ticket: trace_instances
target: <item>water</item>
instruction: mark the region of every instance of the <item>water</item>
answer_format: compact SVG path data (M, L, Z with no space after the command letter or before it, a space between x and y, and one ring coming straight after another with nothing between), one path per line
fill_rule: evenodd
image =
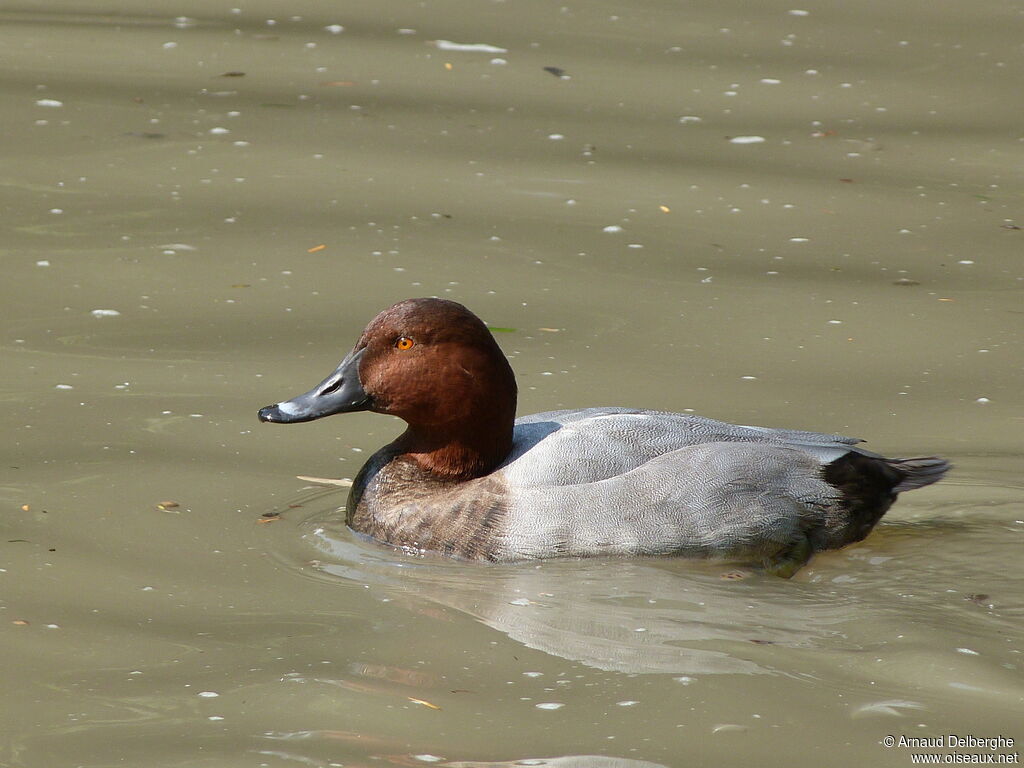
M967 736L1024 739L1024 606L1022 454L1023 264L1020 4L958 4L600 3L180 3L166 10L145 2L8 4L0 12L4 127L0 421L5 439L0 548L0 624L3 646L2 766L503 765L536 758L555 766L909 765L914 748L884 746L885 737ZM256 408L310 387L336 364L369 318L395 300L434 294L465 302L494 327L520 378L520 413L594 404L691 410L728 421L859 434L888 455L939 453L957 465L947 482L904 496L865 543L817 558L790 582L755 573L734 581L725 565L668 560L560 562L491 568L401 556L351 537L340 522L344 491L314 487L295 475L349 477L400 425L367 413L283 429L256 424Z

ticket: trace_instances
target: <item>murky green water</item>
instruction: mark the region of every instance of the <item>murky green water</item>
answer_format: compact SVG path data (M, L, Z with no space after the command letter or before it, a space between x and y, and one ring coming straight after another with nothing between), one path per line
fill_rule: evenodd
M0 764L7 766L495 765L545 757L554 766L910 765L912 753L994 750L885 748L884 737L975 736L1024 740L1024 447L1024 181L1022 4L939 3L533 2L145 2L6 3L0 11L0 104L2 108L0 418L5 440L0 490L0 628L3 676ZM668 560L561 562L496 568L406 558L351 538L339 521L344 492L308 486L295 475L349 476L400 424L366 413L281 430L256 424L256 408L311 386L337 362L370 317L395 299L435 294L463 301L494 326L519 375L521 413L598 404L689 410L730 421L861 434L887 454L941 453L957 465L948 482L905 496L866 543L819 557L793 580L723 580L723 566Z

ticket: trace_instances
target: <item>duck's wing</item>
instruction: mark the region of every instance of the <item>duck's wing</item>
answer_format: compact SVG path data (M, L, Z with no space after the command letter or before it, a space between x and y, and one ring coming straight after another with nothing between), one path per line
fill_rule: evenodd
M649 460L633 469L598 480L547 486L508 487L509 513L503 544L509 559L557 556L667 554L769 561L803 543L803 562L825 535L816 533L827 526L840 493L823 478L818 461L813 455L791 446L762 442L709 442L679 448Z
M764 443L799 448L825 464L851 451L867 453L856 446L860 439L831 434L736 425L694 415L624 408L590 408L547 412L519 418L516 423L513 450L503 467L504 476L516 487L554 486L593 482L624 474L658 457L685 447L709 443Z

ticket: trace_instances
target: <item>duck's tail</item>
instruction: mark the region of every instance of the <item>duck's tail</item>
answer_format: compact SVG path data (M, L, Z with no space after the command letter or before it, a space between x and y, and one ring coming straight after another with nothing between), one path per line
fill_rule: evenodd
M927 486L941 480L952 466L947 461L939 457L925 457L894 459L886 459L886 463L903 476L891 490L894 494Z

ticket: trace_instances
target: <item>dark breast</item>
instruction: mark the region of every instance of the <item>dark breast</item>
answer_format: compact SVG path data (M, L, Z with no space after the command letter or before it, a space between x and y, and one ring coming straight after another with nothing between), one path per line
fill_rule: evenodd
M442 480L426 472L413 461L382 449L370 459L354 480L347 506L347 524L354 530L391 545L435 552L450 556L481 560L500 560L507 509L507 487L493 476L463 481Z

